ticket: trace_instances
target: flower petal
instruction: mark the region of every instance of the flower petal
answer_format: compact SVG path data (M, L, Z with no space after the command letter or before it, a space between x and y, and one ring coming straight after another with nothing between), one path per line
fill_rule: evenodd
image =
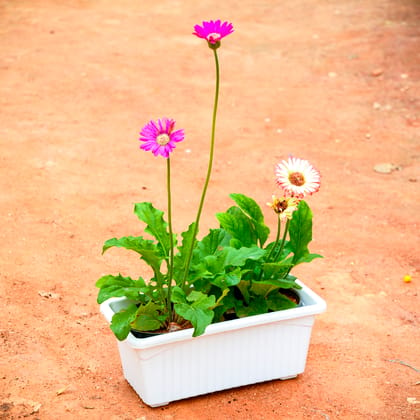
M175 125L175 120L164 117L156 122L152 120L141 129L139 141L143 142L140 147L143 150L152 152L156 156L160 155L168 159L170 153L175 149L175 144L183 140L184 140L184 130L182 129L173 132ZM160 142L158 141L161 134L166 134L169 138L169 142L165 144L161 144L162 137L160 137Z

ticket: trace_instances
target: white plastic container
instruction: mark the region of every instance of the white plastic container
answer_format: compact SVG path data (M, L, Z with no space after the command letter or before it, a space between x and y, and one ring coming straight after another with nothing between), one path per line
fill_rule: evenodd
M152 407L165 405L172 401L221 390L269 380L293 378L304 372L312 328L316 315L326 310L326 302L301 282L302 289L298 291L301 299L300 307L208 325L204 336L192 337L192 329L183 330L146 338L136 338L131 334L123 341L118 343L124 376L145 403ZM124 298L112 298L101 304L100 310L109 323L114 313L119 311L128 301Z

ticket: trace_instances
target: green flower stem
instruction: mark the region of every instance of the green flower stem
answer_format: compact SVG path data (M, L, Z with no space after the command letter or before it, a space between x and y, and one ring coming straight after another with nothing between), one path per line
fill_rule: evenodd
M281 229L281 222L280 213L278 213L277 216L278 216L278 220L276 237L274 245L272 246L268 255L265 261L265 262L269 263L271 260L272 255L278 244L280 239ZM260 281L262 278L263 274L263 270L261 267L260 270L258 277L258 281ZM252 283L252 282L253 281L249 282Z
M281 243L280 247L278 251L275 256L274 261L278 261L277 260L281 254L284 248L285 243L287 234L289 229L290 221L290 219L287 219L287 220Z
M208 165L207 174L201 197L197 214L195 222L194 227L190 250L189 251L186 262L184 275L182 283L182 288L184 288L187 279L192 257L193 252L199 227L199 224L209 183L211 175L214 155L216 120L218 104L219 93L220 79L220 74L218 57L216 49L213 49L214 56L215 60L216 72L216 82L214 103L212 121L211 141L209 159Z
M271 257L275 248L276 248L278 244L280 239L281 227L281 222L280 213L277 214L278 218L277 231L275 242L275 243L271 249L266 261L269 262L270 262Z
M172 321L172 308L171 297L172 285L173 271L174 249L174 245L172 223L172 214L171 191L171 172L170 159L168 156L167 161L167 188L168 212L168 221L170 244L170 249L168 269L168 280L167 287L168 285L167 298L167 307L169 316L169 320Z

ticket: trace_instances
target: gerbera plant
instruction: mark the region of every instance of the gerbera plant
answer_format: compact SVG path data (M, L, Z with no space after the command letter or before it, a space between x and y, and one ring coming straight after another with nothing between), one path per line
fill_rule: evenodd
M291 271L298 264L311 261L321 255L309 253L308 245L312 238L312 213L304 198L318 191L320 184L320 174L307 160L291 157L278 163L275 167L275 179L280 190L268 204L277 218L276 228L270 240L270 229L265 223L263 211L256 201L243 194L229 194L234 204L224 212L217 213L218 226L199 238L199 225L211 176L214 158L216 124L220 79L219 64L217 51L221 45L221 40L235 31L231 23L211 20L195 26L193 34L206 41L214 56L216 73L213 111L207 172L194 221L180 234L174 233L172 227L171 156L179 142L184 141L184 129L175 129L176 121L167 117L149 121L140 131L140 149L152 152L155 157L166 160L167 202L166 214L148 202L136 203L133 211L144 225L145 236L126 236L106 240L102 252L114 247L121 247L138 253L143 261L151 267L153 274L151 279L126 277L120 274L103 276L95 283L99 289L98 304L112 297L127 297L127 305L113 316L111 328L118 339L123 340L128 334L163 333L193 327L193 336L202 335L209 324L235 318L292 308L299 304L299 296L296 292L300 287Z

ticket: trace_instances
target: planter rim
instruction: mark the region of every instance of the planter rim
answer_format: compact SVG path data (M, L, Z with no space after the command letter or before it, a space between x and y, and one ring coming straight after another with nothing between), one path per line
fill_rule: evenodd
M325 311L327 306L325 301L302 282L298 280L296 282L303 288L296 291L301 297L301 306L294 308L269 313L250 316L233 320L225 321L209 325L203 335L196 337L192 337L195 341L207 336L264 324L273 323L284 320L300 318L319 314ZM124 340L128 342L132 348L144 349L173 342L191 340L193 331L193 328L183 330L146 338L136 338L133 334L129 333L128 337ZM108 299L100 305L100 311L110 324L115 312L111 306L127 299L124 297L117 297Z

